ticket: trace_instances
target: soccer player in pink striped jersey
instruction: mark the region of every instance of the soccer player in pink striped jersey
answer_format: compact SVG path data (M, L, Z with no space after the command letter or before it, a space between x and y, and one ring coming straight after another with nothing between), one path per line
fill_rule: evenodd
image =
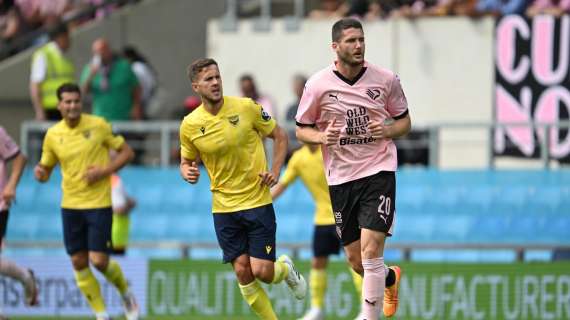
M365 45L363 28L359 21L346 18L336 22L332 29L332 47L337 57L333 64L313 75L306 84L296 117L297 125L296 133L298 139L306 143L324 145L322 149L327 179L338 233L345 250L347 258L353 269L363 276L362 307L364 320L378 320L382 308L385 316L390 317L396 313L398 305L398 286L402 272L398 266L386 267L383 256L386 237L392 234L395 212L395 172L397 168L396 147L392 139L405 135L411 130L411 123L406 100L398 77L392 72L364 61Z

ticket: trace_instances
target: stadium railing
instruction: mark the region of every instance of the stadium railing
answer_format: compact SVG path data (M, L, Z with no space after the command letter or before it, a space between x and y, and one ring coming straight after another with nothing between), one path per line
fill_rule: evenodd
M550 133L552 128L565 129L570 129L570 120L550 123L534 122L489 123L485 122L457 123L440 123L421 126L414 126L414 130L421 130L429 133L418 142L398 145L400 149L411 149L420 147L429 149L428 166L436 168L440 167L440 150L442 146L442 132L446 130L485 130L488 138L487 168L492 169L496 167L496 158L494 151L493 137L496 129L521 128L530 127L533 132ZM173 152L179 145L178 139L179 121L146 121L142 122L113 122L114 131L124 134L137 134L145 136L144 140L129 141L135 150L144 152L150 159L147 164L165 167L177 164L173 161ZM37 161L40 153L43 134L53 123L48 122L26 121L21 125L21 146L32 162ZM551 145L551 134L541 134L542 138L538 140L539 159L543 168L550 169L553 158L547 146ZM282 126L289 131L294 130L295 123L286 123Z
M259 31L269 31L271 27L272 12L271 11L272 3L283 2L292 4L292 10L291 14L284 17L286 31L295 31L299 29L305 14L304 10L305 6L305 0L282 0L278 1L274 0L265 0L245 2L234 0L226 0L226 10L221 20L220 26L222 31L237 31L238 27L238 20L240 17L240 11L244 11L244 6L250 4L256 7L250 9L254 9L259 11L259 16L255 17L255 22L253 26L254 30Z
M144 149L147 154L156 158L153 164L165 168L174 165L173 158L173 150L178 147L178 139L179 121L147 121L145 122L117 122L113 124L114 130L121 133L142 134L146 135L146 142L139 146ZM399 251L403 260L411 260L413 253L429 250L451 251L456 250L506 250L515 253L516 260L523 261L530 251L541 251L570 250L570 244L564 243L543 244L537 243L512 244L508 243L474 243L396 242L390 244L389 248ZM429 146L430 152L430 166L437 168L439 161L437 157L442 143L441 138L441 131L449 129L483 129L488 136L489 151L488 169L494 168L495 156L493 152L493 139L494 129L513 127L532 127L534 132L549 132L553 128L570 128L570 122L552 123L447 123L435 124L422 128L428 131L427 140L420 143ZM219 246L214 242L194 242L174 241L144 242L136 241L132 243L132 248L149 249L166 249L179 252L181 257L192 257L192 252L198 249L215 249ZM38 154L41 149L41 138L52 123L45 122L27 121L21 127L21 146L25 153L29 155ZM62 243L57 241L48 242L9 241L8 246L15 249L44 248L62 248ZM550 145L549 134L545 134L543 139L539 139L540 160L544 169L551 169L551 156L546 146ZM310 249L309 242L297 243L279 243L281 248L288 250L295 256L299 256L301 251ZM294 125L284 125L288 129L294 129ZM36 163L32 160L28 163Z

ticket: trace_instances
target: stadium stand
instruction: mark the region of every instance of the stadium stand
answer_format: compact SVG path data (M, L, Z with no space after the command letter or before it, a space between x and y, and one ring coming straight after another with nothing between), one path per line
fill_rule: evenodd
M399 172L396 235L391 243L407 243L516 245L535 244L569 244L570 218L567 214L570 191L570 171L512 171L478 170L460 171L425 169L405 169ZM207 178L201 180L197 186L190 187L180 179L177 169L158 169L133 167L125 169L122 175L128 190L139 202L133 215L131 237L133 242L176 241L184 243L216 243L211 215L210 196ZM31 172L27 171L20 184L18 204L13 208L7 237L8 241L61 241L61 224L59 214L59 175L47 185L39 185L32 180ZM285 243L310 243L313 203L301 183L297 182L275 204L278 222L278 241ZM444 261L449 259L469 261L491 260L496 261L511 261L515 258L512 250L479 251L475 250L423 250L412 253L412 260ZM176 250L155 248L139 248L129 253L136 256L175 256L180 254Z

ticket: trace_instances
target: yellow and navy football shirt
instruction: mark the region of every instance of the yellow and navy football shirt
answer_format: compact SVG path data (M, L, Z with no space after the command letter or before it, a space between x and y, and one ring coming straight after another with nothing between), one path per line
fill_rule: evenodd
M316 204L314 222L317 225L328 225L335 224L328 187L325 175L322 155L320 147L313 152L307 144L293 154L288 163L285 171L279 182L286 186L292 183L299 176L313 197Z
M261 106L248 98L229 97L225 96L220 111L215 115L208 113L202 104L190 114L184 118L180 128L181 156L186 159L193 160L199 157L204 164L210 178L213 201L212 209L214 213L229 213L259 207L272 202L268 186L261 184L260 173L267 171L267 164L262 141L262 137L266 136L272 132L276 125L275 121L263 110Z
M82 113L79 124L71 129L63 119L49 129L44 139L42 156L39 164L48 167L54 167L58 162L61 166L62 178L62 208L71 209L90 209L111 207L111 182L110 177L101 180L91 185L87 185L84 175L90 166L103 167L109 165L109 149L120 149L124 141L123 137L113 135L111 125L102 118Z

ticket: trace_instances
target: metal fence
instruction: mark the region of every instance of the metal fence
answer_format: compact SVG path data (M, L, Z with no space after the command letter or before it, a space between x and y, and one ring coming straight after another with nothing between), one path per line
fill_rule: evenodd
M407 137L397 139L398 148L405 152L421 151L426 153L426 161L422 164L437 168L441 167L442 161L442 154L445 148L446 155L452 157L466 149L472 148L480 151L485 159L484 167L489 168L496 168L497 162L502 156L495 154L493 141L498 129L506 130L510 128L530 128L538 150L538 157L534 156L526 157L540 162L542 168L549 169L553 162L560 160L553 156L550 151L552 132L553 128L566 131L566 136L570 127L570 121L562 121L555 123L488 123L484 122L462 123L446 123L432 124L428 126L414 126L412 133L417 132L424 133L413 138ZM178 164L178 158L179 138L178 133L180 121L144 121L142 122L114 122L113 127L115 132L126 136L129 143L137 153L144 155L140 164L165 167ZM46 130L54 123L47 122L27 121L21 125L21 147L30 159L30 163L38 162L41 151L42 140ZM284 128L290 132L290 137L294 137L295 123L284 123ZM469 137L472 131L477 131L480 139ZM462 137L454 132L466 132Z

